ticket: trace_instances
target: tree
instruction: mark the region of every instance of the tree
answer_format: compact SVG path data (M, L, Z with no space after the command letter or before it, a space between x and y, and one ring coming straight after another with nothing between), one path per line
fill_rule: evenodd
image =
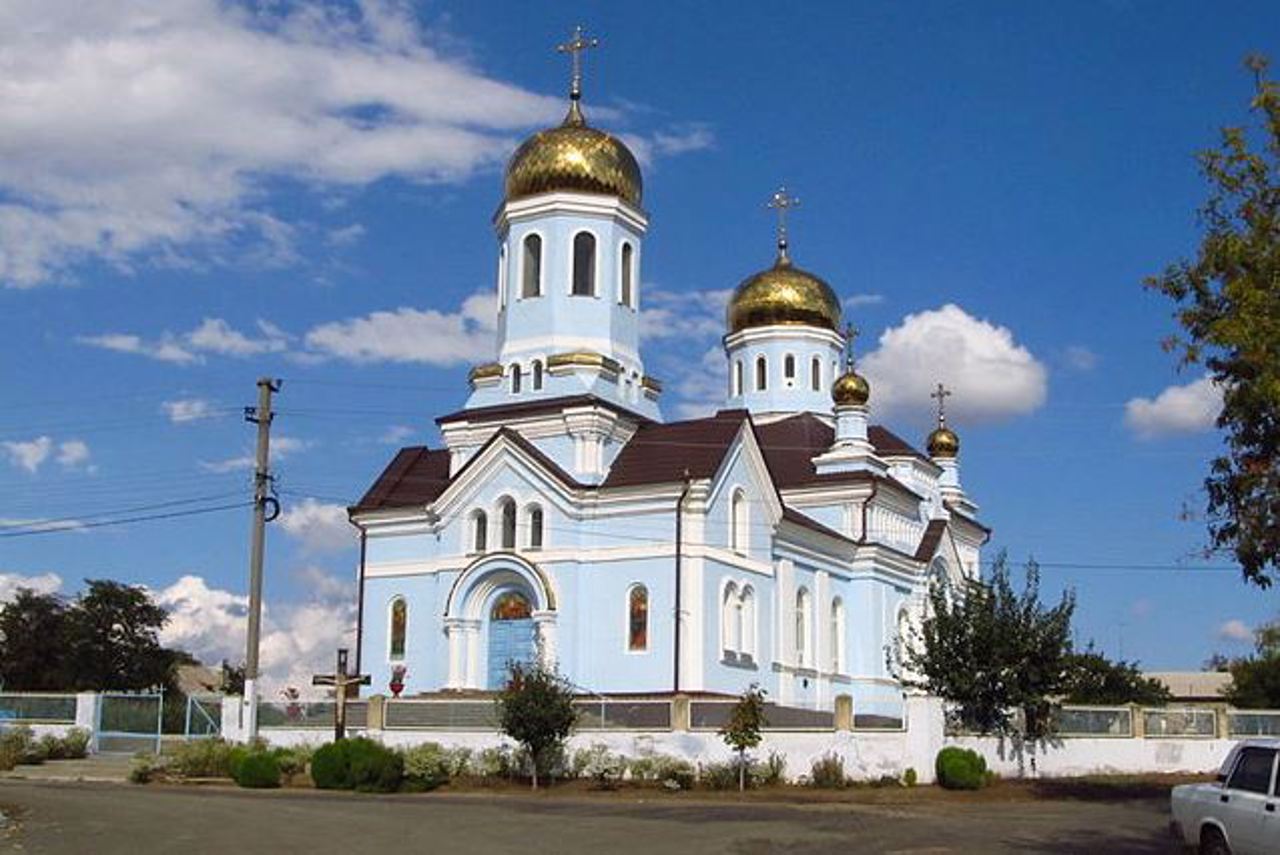
M968 579L960 590L954 590L944 577L932 583L928 596L928 611L920 627L908 633L890 654L890 667L905 685L927 691L955 705L952 714L960 726L981 733L1012 737L1020 743L1043 741L1053 734L1055 701L1068 686L1071 618L1075 608L1075 594L1067 589L1058 605L1047 609L1039 600L1039 569L1033 561L1026 564L1024 589L1019 595L1012 587L1006 554L997 556L987 581Z
M221 664L221 684L219 688L224 694L243 696L245 689L245 666L244 662L234 665L224 658Z
M1280 84L1266 78L1267 60L1255 54L1244 62L1256 79L1251 111L1257 127L1224 127L1218 146L1197 155L1200 169L1210 185L1210 196L1200 212L1204 233L1195 261L1180 261L1144 281L1146 286L1166 294L1177 304L1174 315L1183 330L1165 341L1166 349L1179 354L1181 365L1203 364L1224 401L1216 423L1225 435L1225 451L1212 460L1205 483L1210 551L1229 551L1240 564L1245 580L1266 589L1280 570L1280 165Z
M1233 659L1227 668L1233 679L1224 694L1229 703L1241 708L1262 709L1280 708L1280 622L1272 622L1259 627L1255 632L1255 655Z
M193 661L186 653L163 648L157 636L169 618L165 610L153 602L145 589L109 580L86 580L87 587L68 610L69 629L67 643L68 660L72 690L121 690L174 689L176 665Z
M64 655L68 626L67 609L63 599L51 594L41 594L21 587L12 600L0 609L0 686L12 691L61 691L68 687Z
M739 791L745 790L747 762L746 754L747 750L758 746L762 739L761 730L767 723L764 713L766 691L753 682L744 692L731 710L729 718L719 733L726 743L738 753Z
M1121 660L1113 662L1090 644L1085 651L1071 654L1067 657L1068 670L1064 698L1067 703L1105 705L1136 704L1159 706L1167 704L1172 697L1168 688L1160 681L1144 676L1136 664Z
M511 663L507 682L497 699L499 720L503 732L525 747L530 757L532 768L532 789L537 789L539 772L545 768L553 753L569 735L576 720L572 689L566 680L555 671L539 663L530 665Z

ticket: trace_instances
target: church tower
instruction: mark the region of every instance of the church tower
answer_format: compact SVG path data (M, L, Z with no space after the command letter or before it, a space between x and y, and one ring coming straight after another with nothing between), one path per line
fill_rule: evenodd
M729 363L729 406L745 408L758 418L782 417L806 411L829 418L831 410L831 389L837 373L844 339L839 331L842 313L839 299L829 285L819 277L795 266L790 258L786 225L787 212L799 203L782 188L773 195L768 205L777 211L779 219L776 259L772 267L746 278L736 289L726 311L727 334L723 342Z
M557 49L571 56L573 65L569 109L561 125L534 134L519 147L506 167L504 199L494 219L498 245L497 291L499 308L497 361L473 368L468 409L587 394L657 420L660 384L645 374L639 351L641 247L649 223L642 205L643 179L635 156L617 137L588 125L581 104L582 52L599 44L577 28L572 39Z

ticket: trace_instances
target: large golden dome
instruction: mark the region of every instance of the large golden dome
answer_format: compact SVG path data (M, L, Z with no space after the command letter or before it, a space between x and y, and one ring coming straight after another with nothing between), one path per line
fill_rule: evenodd
M641 203L643 184L640 168L633 154L621 141L606 132L588 126L575 98L563 123L559 126L538 132L524 142L513 155L507 167L505 179L505 200L510 201L542 193L564 191L604 194L617 196L638 207Z
M783 248L773 267L749 277L738 286L727 308L726 318L729 334L750 328L782 324L806 325L839 330L842 312L840 302L831 287L820 278L792 265Z

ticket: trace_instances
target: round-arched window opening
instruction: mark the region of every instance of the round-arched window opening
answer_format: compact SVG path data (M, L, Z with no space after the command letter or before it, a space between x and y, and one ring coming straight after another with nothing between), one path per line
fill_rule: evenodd
M495 601L490 612L490 619L496 621L508 621L528 619L532 617L532 608L528 599L519 592L509 591L500 595Z

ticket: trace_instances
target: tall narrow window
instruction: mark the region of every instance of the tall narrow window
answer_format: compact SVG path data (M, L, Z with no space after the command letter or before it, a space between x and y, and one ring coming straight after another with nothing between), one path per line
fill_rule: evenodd
M722 602L721 621L722 648L726 656L736 656L740 640L737 634L740 629L738 618L739 601L737 588L734 583L729 583L725 588Z
M748 586L743 589L741 597L742 607L741 654L750 657L755 655L755 595L752 587Z
M733 396L740 396L743 394L744 380L744 366L742 360L736 360L734 364L733 383Z
M830 634L831 670L836 673L842 673L845 668L844 641L844 609L841 597L837 597L832 600L830 622Z
M516 506L514 500L507 498L500 501L501 535L501 548L505 550L514 550L516 543Z
M574 236L573 247L573 265L572 294L579 296L595 296L595 271L596 241L594 235L588 232L581 232Z
M760 356L756 358L755 369L755 386L758 391L765 391L767 388L767 364L765 356Z
M792 385L796 376L796 361L794 355L787 354L784 359L784 376L788 386Z
M803 666L809 664L809 647L808 643L809 625L809 594L806 588L801 587L797 592L795 606L794 623L795 629L796 656L797 664Z
M731 502L731 535L730 540L731 548L739 554L745 555L748 550L749 538L748 540L749 511L748 502L744 492L739 488L733 494Z
M500 308L506 308L508 296L507 291L507 251L505 242L500 248L498 271L498 288Z
M520 393L522 389L522 370L519 364L512 364L510 368L510 388L512 393Z
M633 307L633 286L632 282L633 270L633 257L634 253L632 244L623 242L621 252L620 291L620 301L624 306Z
M487 548L487 529L488 525L487 516L483 511L478 510L474 512L472 520L472 551L476 553L484 553Z
M390 617L389 660L402 660L405 656L407 632L407 604L404 598L398 597L391 603Z
M541 360L533 360L531 372L532 378L532 387L534 391L540 391L543 387L544 370Z
M542 292L541 284L542 238L536 234L530 234L524 238L523 245L522 278L522 289L521 296L527 298L540 296Z
M811 389L814 391L820 391L822 387L821 369L822 365L821 358L816 356L812 359L811 368Z
M540 506L531 506L528 511L529 539L529 548L533 550L541 549L544 541L544 513Z
M628 601L628 650L634 652L647 650L648 635L648 596L647 589L642 585L634 585L630 590Z

